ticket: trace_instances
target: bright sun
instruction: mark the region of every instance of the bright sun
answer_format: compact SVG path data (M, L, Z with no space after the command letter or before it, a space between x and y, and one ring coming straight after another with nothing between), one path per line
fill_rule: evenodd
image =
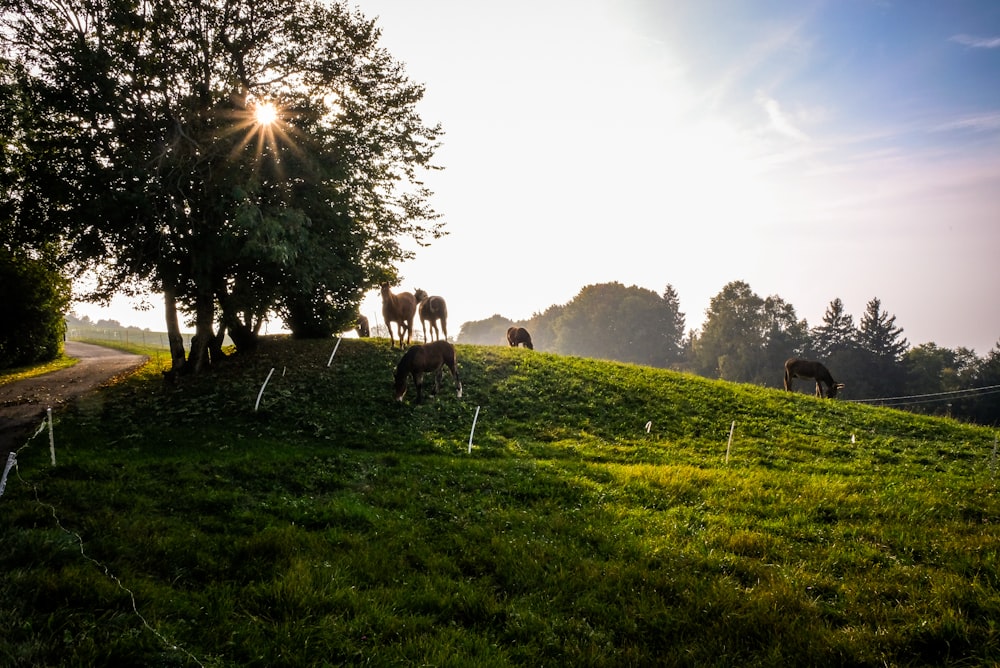
M278 113L276 108L271 102L263 102L256 105L255 112L256 121L258 125L266 126L271 124L276 121Z

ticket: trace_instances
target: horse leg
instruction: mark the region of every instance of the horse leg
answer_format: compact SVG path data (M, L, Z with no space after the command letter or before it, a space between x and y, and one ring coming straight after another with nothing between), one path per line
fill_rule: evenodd
M443 366L439 366L435 373L434 380L434 389L433 396L437 396L439 392L440 388L440 384L443 374Z
M823 390L820 381L816 380L815 392L815 396L821 398L823 398Z
M442 317L441 320L441 326L443 333L444 340L448 340L447 329L447 323L446 325L447 320L446 317Z
M462 385L458 373L457 369L457 365L454 359L448 361L449 368L457 387L457 397L460 398L462 397Z
M413 379L416 386L417 394L416 403L421 403L422 398L423 372L418 372L414 371L412 374Z

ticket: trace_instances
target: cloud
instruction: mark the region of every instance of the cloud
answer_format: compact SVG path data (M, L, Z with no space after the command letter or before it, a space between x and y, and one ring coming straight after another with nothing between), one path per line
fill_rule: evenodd
M1000 129L1000 112L990 113L970 116L949 122L938 126L935 130L941 131L962 130L967 130L979 132L991 132Z
M950 38L950 40L969 47L978 48L988 48L986 49L1000 48L1000 37L979 37L963 34L959 34Z
M762 92L758 91L756 95L756 100L758 104L762 106L769 117L771 128L783 136L799 141L808 141L809 137L795 125L783 111L778 101L768 96Z

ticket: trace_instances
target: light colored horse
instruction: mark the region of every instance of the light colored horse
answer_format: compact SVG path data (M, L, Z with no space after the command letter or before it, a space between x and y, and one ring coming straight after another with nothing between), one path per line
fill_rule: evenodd
M792 391L792 382L794 378L811 379L816 382L815 396L823 398L824 394L822 385L826 386L826 398L835 398L839 390L844 388L845 384L836 382L827 368L819 362L795 358L789 358L784 365L784 387L786 391Z
M431 332L435 340L441 338L438 328L438 320L443 334L443 339L447 341L447 306L445 300L439 296L429 296L424 290L417 288L415 292L415 297L418 303L418 311L422 326L425 341L429 340L427 336L427 322L430 322Z
M382 310L383 318L390 335L390 347L394 346L392 323L396 323L399 336L401 350L403 346L403 333L406 332L406 344L409 345L416 308L416 299L412 293L404 292L397 294L392 293L388 283L381 283Z

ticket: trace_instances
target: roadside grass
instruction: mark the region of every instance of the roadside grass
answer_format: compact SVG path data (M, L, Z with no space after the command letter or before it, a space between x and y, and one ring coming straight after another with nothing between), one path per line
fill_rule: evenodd
M170 369L171 363L169 348L159 345L155 337L150 337L149 342L144 343L134 337L130 340L106 338L94 338L83 336L72 340L118 350L122 352L145 356L150 359L140 372L139 378L159 377L162 372Z
M0 371L0 385L28 379L54 371L61 369L71 367L79 361L61 354L57 359L41 364L37 364L7 369Z
M150 358L149 365L153 368L145 370L159 372L170 368L170 359L168 349L159 345L155 336L149 336L149 343L143 344L140 339L135 338L131 340L105 337L89 337L81 335L72 339L83 343L89 343L130 353L144 355ZM0 370L0 385L27 379L76 365L79 360L66 356L64 352L54 360L45 363Z
M230 360L208 375L165 385L154 364L57 417L58 467L49 466L47 447L29 441L2 499L0 602L0 665L314 666L329 665L517 666L522 665L846 666L991 665L1000 661L1000 573L995 431L951 421L633 366L508 348L458 345L464 397L458 400L447 373L439 396L419 404L391 401L391 375L399 355L383 340L344 339L330 362L335 341L300 342L274 337L252 358Z

